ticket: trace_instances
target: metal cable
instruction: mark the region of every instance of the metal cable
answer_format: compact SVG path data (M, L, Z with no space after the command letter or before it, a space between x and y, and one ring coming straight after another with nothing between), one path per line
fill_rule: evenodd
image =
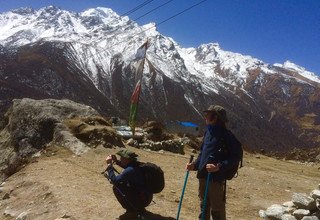
M125 16L131 14L136 11L148 4L152 2L154 0L148 0L146 1L132 9L125 13L120 16Z
M174 0L170 0L157 7L142 15L137 18L133 19L133 21L136 21L145 16L158 9L171 2L172 1Z

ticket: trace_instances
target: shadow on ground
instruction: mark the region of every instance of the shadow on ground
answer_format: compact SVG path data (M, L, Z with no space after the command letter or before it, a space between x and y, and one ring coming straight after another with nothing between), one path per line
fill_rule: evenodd
M139 218L137 219L150 220L175 220L175 218L171 217L165 217L158 214L157 214L150 212L146 212L143 216L143 218ZM125 217L123 215L118 217L119 220L137 220L136 216L135 218Z
M158 214L153 213L149 212L147 212L145 220L175 220L175 218L171 217L165 217Z

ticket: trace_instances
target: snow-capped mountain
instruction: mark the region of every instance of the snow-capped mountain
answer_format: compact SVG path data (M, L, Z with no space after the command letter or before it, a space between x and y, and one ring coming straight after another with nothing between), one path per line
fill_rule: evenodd
M278 151L294 147L302 147L319 146L320 116L320 77L288 61L283 64L268 64L253 57L225 51L216 43L203 44L196 48L183 48L171 38L162 35L154 28L155 24L140 26L126 17L121 17L110 9L100 7L79 13L69 12L53 6L38 9L22 8L0 14L0 85L2 102L7 103L13 98L22 97L45 98L68 98L91 105L105 114L119 114L124 117L129 113L129 99L134 85L134 56L137 49L148 39L150 45L147 51L147 57L158 72L155 77L145 67L143 87L139 116L141 121L156 118L163 121L172 120L188 120L202 124L201 111L213 103L225 106L230 115L231 127L248 148Z

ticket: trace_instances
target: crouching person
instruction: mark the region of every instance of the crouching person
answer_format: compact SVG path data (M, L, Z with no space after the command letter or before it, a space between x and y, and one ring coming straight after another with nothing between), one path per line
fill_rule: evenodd
M146 212L145 208L150 204L152 200L153 194L147 190L145 178L137 160L138 155L131 151L124 149L126 150L119 150L116 154L120 156L120 160L117 159L116 155L109 155L106 159L107 167L106 171L108 175L109 180L113 185L113 191L117 199L122 206L126 211L124 214L119 217L119 219L143 219ZM115 163L124 169L122 173L118 175L115 174L115 170L112 163Z

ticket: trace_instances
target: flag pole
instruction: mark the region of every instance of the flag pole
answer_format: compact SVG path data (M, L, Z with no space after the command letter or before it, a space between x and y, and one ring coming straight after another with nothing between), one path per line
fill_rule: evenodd
M136 53L135 59L138 60L137 67L135 73L135 81L136 85L131 97L130 113L129 118L129 125L131 129L133 137L135 133L135 132L137 113L139 99L141 91L142 80L144 67L145 62L146 58L146 53L148 46L148 39L143 45L139 47Z

